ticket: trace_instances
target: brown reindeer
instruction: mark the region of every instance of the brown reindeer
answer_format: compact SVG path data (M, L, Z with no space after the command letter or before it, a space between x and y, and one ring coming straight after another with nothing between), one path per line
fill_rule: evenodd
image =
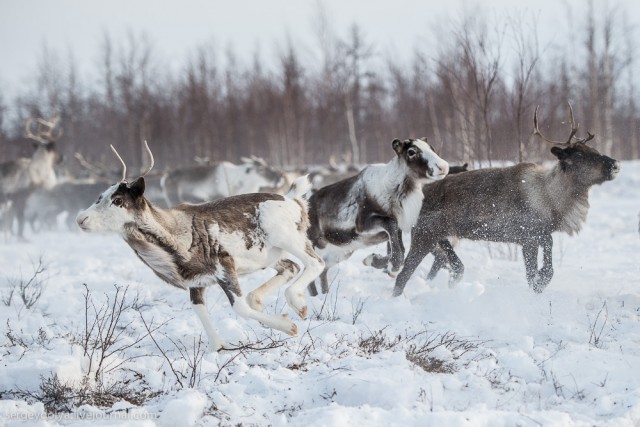
M297 325L286 316L263 312L264 296L289 282L284 293L288 304L303 319L308 313L303 291L307 284L318 276L324 267L323 261L315 253L307 234L309 225L307 201L303 196L312 188L306 176L297 178L286 195L263 193L242 194L198 205L183 204L166 209L157 208L145 198L145 176L153 166L153 157L147 146L152 165L143 175L130 182L126 181L126 166L116 151L124 167L122 180L103 191L94 204L78 214L76 220L81 229L88 232L114 232L121 235L141 260L162 280L181 289L189 290L192 305L208 336L212 350L220 350L224 344L209 318L205 304L205 291L208 286L220 285L238 316L256 320L267 326L292 335L297 335ZM277 274L245 297L239 285L238 277L273 266ZM290 260L291 255L295 256L304 268Z
M538 293L543 291L553 276L552 258L553 232L561 231L572 235L579 232L586 219L589 207L589 191L592 186L614 179L620 171L620 163L585 144L595 136L589 133L585 138L576 138L578 127L574 120L572 108L569 104L571 129L568 139L563 142L551 140L543 136L538 127L538 107L534 115L534 134L552 146L550 152L559 160L551 169L533 163L522 163L511 167L482 169L449 176L445 179L423 187L424 200L416 226L412 229L411 246L402 270L397 277L393 295L400 295L410 277L427 254L439 244L446 254L451 271L450 287L462 278L463 265L446 240L449 236L475 240L515 243L522 245L527 280L530 287ZM537 254L541 246L543 255L543 266L538 270Z

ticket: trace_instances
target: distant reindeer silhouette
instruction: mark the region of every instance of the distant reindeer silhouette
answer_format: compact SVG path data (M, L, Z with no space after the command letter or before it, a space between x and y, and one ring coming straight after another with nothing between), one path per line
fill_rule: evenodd
M33 191L40 188L52 188L57 182L54 166L61 161L62 157L56 149L55 144L62 134L62 130L58 127L60 118L57 114L49 120L28 118L25 125L25 137L34 141L36 148L31 158L20 158L10 161L0 163L0 199L11 206L5 214L10 219L6 222L12 226L13 218L17 219L17 238L23 238L25 220L24 215L26 200Z

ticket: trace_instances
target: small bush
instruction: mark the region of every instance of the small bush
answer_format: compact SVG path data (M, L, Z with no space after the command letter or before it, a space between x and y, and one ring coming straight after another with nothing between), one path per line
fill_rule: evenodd
M405 349L406 359L427 372L444 373L452 373L456 371L455 361L470 351L477 350L481 342L458 337L454 332L432 333L425 330L413 335L388 337L382 329L366 337L361 336L358 342L358 348L360 352L366 355L376 354L388 350L393 350L399 346ZM451 360L444 360L434 355L435 351L440 348L445 348L452 354Z
M1 300L5 306L11 306L16 291L23 303L25 308L30 309L38 302L46 286L46 280L41 276L46 272L47 268L41 256L36 264L33 265L33 272L31 276L26 279L22 276L18 278L8 280L10 285L8 294L3 294Z
M69 413L79 406L86 405L107 408L120 401L125 401L138 406L142 405L148 400L158 395L158 392L152 393L131 388L128 382L114 382L107 385L100 383L92 385L87 375L79 383L71 381L63 381L55 373L47 377L42 377L38 392L27 392L22 390L6 392L2 398L14 397L42 402L47 413L51 414L62 413Z

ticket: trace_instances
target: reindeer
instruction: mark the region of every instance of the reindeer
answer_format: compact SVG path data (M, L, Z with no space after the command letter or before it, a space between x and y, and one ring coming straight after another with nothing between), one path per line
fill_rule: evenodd
M285 291L285 297L290 307L304 320L307 314L304 292L305 285L316 278L325 265L315 252L307 235L308 226L307 201L301 196L311 189L307 177L298 178L285 196L263 193L238 195L199 205L185 204L166 209L155 208L144 196L145 186L144 176L153 168L153 157L147 145L152 164L143 175L131 182L126 181L126 165L112 146L114 152L124 166L122 180L102 193L94 205L79 213L76 220L82 230L90 232L103 231L119 233L140 259L164 281L181 289L188 289L193 307L207 334L212 350L221 350L224 345L222 338L216 332L207 314L205 303L205 291L208 286L218 284L225 293L236 313L240 316L257 320L266 325L291 335L297 335L297 326L285 315L274 315L263 313L263 299L266 294L285 284L300 272L299 266L288 259L290 253L304 264L304 270ZM273 266L277 274L244 298L237 277Z
M242 164L238 165L228 162L223 162L211 165L200 165L187 169L180 169L168 172L163 177L161 183L169 206L179 203L186 202L197 203L210 201L230 196L247 193L252 193L282 188L284 181L283 173L267 165L263 159L251 156L251 158L242 158Z
M424 199L417 223L412 232L410 250L405 260L403 269L397 277L393 293L395 297L402 293L407 282L417 267L428 253L433 251L438 241L447 258L447 263L451 266L450 287L461 279L464 267L446 238L451 237L521 244L522 248L527 280L534 292L541 293L553 277L552 254L552 232L564 232L570 235L578 233L586 220L589 207L588 195L591 187L614 179L620 171L620 163L585 144L595 136L587 132L587 137L581 139L575 136L579 128L575 122L572 108L569 103L571 131L566 142L553 141L543 136L538 127L538 107L534 115L534 134L552 146L550 152L559 160L551 169L533 163L522 163L511 167L482 169L449 176L443 180L424 187ZM538 270L538 250L541 246L543 255L543 266Z
M327 272L330 267L349 257L357 249L387 241L391 244L389 261L386 265L388 274L394 278L400 270L404 256L404 248L402 244L402 230L409 231L416 222L423 198L422 188L423 184L439 180L447 175L449 168L448 163L439 157L428 143L426 138L404 140L394 139L391 144L396 156L386 164L369 165L356 175L317 190L309 199L311 225L309 229L309 236L314 246L325 261L326 266L320 277L323 294L328 291ZM317 295L317 290L312 282L309 287L310 295Z
M51 189L57 182L54 166L61 161L62 157L56 149L55 144L62 134L62 130L58 127L60 116L56 115L50 120L28 118L25 125L25 137L35 141L36 148L31 158L20 158L0 164L0 199L11 202L10 210L6 213L11 219L15 216L18 225L17 234L18 238L23 238L24 226L24 213L26 201L31 192L39 188Z

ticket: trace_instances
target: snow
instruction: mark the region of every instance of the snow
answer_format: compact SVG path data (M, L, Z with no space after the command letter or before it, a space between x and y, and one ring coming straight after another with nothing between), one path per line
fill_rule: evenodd
M46 266L43 295L29 310L15 293L10 305L0 303L0 425L148 426L159 425L280 425L525 426L636 426L640 421L640 241L638 233L640 162L624 162L619 178L592 189L588 220L579 236L554 235L554 277L547 289L539 296L528 289L519 248L462 240L456 250L466 267L464 279L452 290L443 271L430 283L424 279L433 259L429 255L399 298L390 297L394 281L382 272L361 265L369 250L362 250L330 272L331 292L325 297L308 297L310 318L297 321L300 335L292 338L235 315L222 291L209 288L207 306L215 327L229 345L265 348L205 353L196 344L206 337L185 292L160 282L118 236L60 231L29 235L29 242L0 241L0 295L5 301L13 284L29 278L40 257ZM104 380L107 384L125 383L137 395L149 394L139 405L121 400L107 405L83 404L69 413L48 414L43 403L27 395L39 393L41 381L55 373L61 381L78 384L91 367L93 379L97 359L86 356L78 339L85 327L85 283L96 310L114 300L117 284L134 305L120 317L120 345L141 341L110 356ZM438 345L429 355L448 369L430 373L406 357L412 349L445 335L470 344L470 350ZM265 311L294 316L281 292L265 301ZM247 293L274 273L266 270L240 280ZM190 376L194 353L199 368L192 382ZM152 335L158 345L146 334L143 319L155 329Z

